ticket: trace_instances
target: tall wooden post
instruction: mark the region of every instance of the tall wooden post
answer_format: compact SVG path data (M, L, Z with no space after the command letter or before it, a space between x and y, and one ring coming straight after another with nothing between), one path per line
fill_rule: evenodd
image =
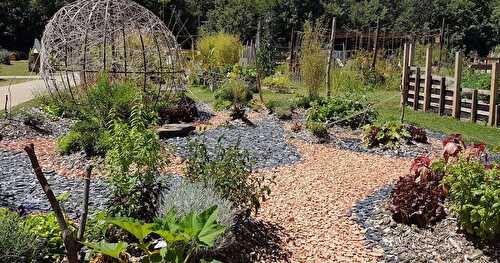
M291 37L290 42L290 57L289 70L290 72L294 72L294 59L295 41L295 34L294 27L292 27Z
M420 91L420 87L421 71L420 67L417 67L416 70L415 79L414 94L413 109L416 111L418 111L419 107Z
M332 20L331 34L330 39L330 47L328 60L326 72L327 73L326 80L327 97L330 97L331 93L330 73L332 65L332 61L334 54L335 35L336 25L336 19L335 16Z
M442 77L440 83L440 91L439 108L438 112L440 116L443 116L445 112L446 98L446 77Z
M489 115L489 123L490 127L495 125L496 117L496 107L498 99L498 84L500 77L499 78L500 70L500 63L498 62L492 64L491 78L490 101L489 106L490 110Z
M256 76L257 86L257 90L259 94L259 98L262 104L263 103L264 105L264 101L262 92L261 81L262 70L262 65L258 65L261 64L258 62L257 55L260 51L261 41L261 20L259 17L258 24L258 29L256 38L256 42L255 47L256 45L255 56L255 63L257 66L257 72Z
M409 48L407 43L404 44L403 66L403 70L401 88L401 102L400 106L401 110L401 115L400 120L402 124L404 121L405 110L407 101L408 88L409 62Z
M445 18L443 18L442 23L441 29L440 32L440 49L439 58L438 69L440 69L442 64L442 60L444 44L445 40Z
M478 90L476 89L474 89L472 95L471 112L471 122L475 123L477 122L477 118L478 102Z
M463 52L460 51L456 52L455 65L455 84L453 90L453 103L452 116L457 119L460 119L461 111L461 91L462 69L462 64L463 60L462 53Z
M374 51L373 58L371 66L372 69L375 68L377 56L378 50L378 45L379 27L379 19L377 19L377 24L376 31L374 39Z
M410 43L409 58L409 65L410 67L414 65L415 63L415 46L416 44L413 40L411 44Z
M424 112L425 112L429 111L430 107L431 98L432 82L432 47L428 45L426 55L425 77L424 98L424 104L423 108Z

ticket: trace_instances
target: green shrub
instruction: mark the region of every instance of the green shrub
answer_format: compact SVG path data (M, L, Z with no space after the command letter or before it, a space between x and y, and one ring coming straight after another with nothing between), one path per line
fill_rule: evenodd
M263 85L267 86L271 91L282 93L290 93L292 92L294 87L294 83L289 79L289 77L280 73L276 73L275 75L267 77L262 81Z
M248 152L240 149L238 144L225 148L223 148L219 143L213 156L209 156L206 145L196 141L192 141L189 145L189 156L187 160L187 177L194 182L201 182L207 185L213 185L220 195L233 203L235 207L246 210L246 215L249 216L252 211L257 212L260 207L260 203L270 194L270 189L264 177L259 175L252 175L252 164Z
M347 68L336 68L332 70L331 75L332 95L335 96L343 95L352 93L355 94L359 94L362 92L366 91L367 87L358 73L354 70Z
M292 119L292 112L290 108L289 107L285 107L281 106L282 107L277 107L274 111L276 115L277 118L281 120L288 120Z
M105 158L106 170L110 183L112 191L111 213L115 215L139 218L149 221L154 217L156 204L158 199L159 191L155 185L155 178L163 163L160 141L158 135L155 130L148 127L149 120L151 114L145 110L143 105L137 104L132 110L130 123L123 122L115 119L106 133L103 140L108 150Z
M69 154L81 151L85 151L88 156L99 155L104 154L107 150L106 146L102 143L102 136L105 130L104 124L100 123L100 120L96 117L90 117L90 118L81 120L76 123L71 131L67 134L58 139L57 145L58 151L62 154Z
M65 251L64 243L62 239L62 234L55 215L53 212L45 214L35 214L27 216L24 222L24 226L34 235L39 239L43 239L45 242L44 246L47 250L44 256L45 259L51 262L56 261L64 257ZM71 221L69 225L71 231L76 231L76 228L72 226Z
M400 144L414 142L427 143L427 134L425 129L414 127L416 126L409 125L399 124L401 123L387 121L382 124L372 124L363 126L364 134L363 140L368 147L377 147L382 146L390 148L397 148Z
M187 180L179 180L181 181L170 186L170 189L163 191L161 196L161 200L158 207L158 213L160 217L167 215L173 208L177 212L177 216L181 217L185 216L191 212L201 213L211 207L216 206L218 207L219 211L217 222L218 222L228 228L233 226L236 215L231 202L221 197L212 185L198 182L190 182Z
M69 133L64 136L60 137L57 142L57 148L60 153L66 155L68 155L72 153L77 152L81 149L80 138L81 137L79 132L74 131L70 131Z
M0 262L35 262L38 254L41 254L42 248L34 235L24 227L22 219L15 213L4 208L0 208Z
M219 68L226 68L230 66L239 62L240 52L242 45L238 37L236 36L224 33L221 32L213 35L205 36L198 40L196 46L200 53L199 58L203 64L208 65L213 65Z
M322 122L308 121L306 125L306 128L315 136L319 138L328 138L329 136L328 130L327 126L323 123Z
M466 88L475 89L483 89L488 90L490 89L491 81L491 74L489 73L477 72L471 69L468 69L464 71L463 75L462 86Z
M333 98L313 101L307 115L307 122L320 122L329 125L333 124L343 126L347 126L353 128L353 129L373 122L377 116L377 112L368 105L365 100L348 97L339 97L341 96Z
M373 147L384 146L390 148L394 148L399 146L402 142L406 142L410 140L411 136L410 132L406 129L404 125L396 122L386 122L382 125L375 124L363 126L364 134L363 140L364 140L368 147Z
M304 82L308 90L309 97L315 98L319 96L319 89L321 88L325 78L326 70L326 56L321 50L321 46L322 34L319 22L314 24L308 21L304 25L304 30L301 48L299 63L301 67L301 74Z
M453 210L458 216L461 227L470 234L476 235L484 239L494 239L500 236L500 167L495 167L487 168L477 159L468 160L462 157L458 162L452 164L447 167L447 175L443 182L450 187L449 192L449 198L451 202Z
M248 84L244 81L240 80L236 80L230 79L225 82L221 88L217 90L214 96L217 100L229 101L233 103L240 103L247 104L253 97L252 91L248 88Z
M0 64L9 65L11 65L10 56L9 57L10 52L6 51L8 50L0 49Z
M155 223L145 224L143 222L130 218L119 217L107 219L106 224L114 225L127 232L134 237L135 242L131 243L125 242L122 238L116 243L109 243L105 241L95 242L83 242L83 244L94 252L103 254L113 258L121 262L131 254L126 253L134 250L134 254L140 256L140 262L191 262L196 252L205 249L209 249L213 248L217 239L227 228L217 223L216 219L219 211L215 205L200 213L192 212L179 218L175 210L171 210L164 216L156 220ZM162 241L167 245L160 249L151 248L151 244L157 242L157 237L161 237ZM201 263L208 261L201 259Z
M112 109L116 116L124 120L128 120L133 106L138 98L142 96L141 91L134 84L127 82L111 82L106 74L104 74L99 77L98 81L94 86L90 87L86 93L85 105L82 110L84 114L96 116L105 123L109 120L109 114Z

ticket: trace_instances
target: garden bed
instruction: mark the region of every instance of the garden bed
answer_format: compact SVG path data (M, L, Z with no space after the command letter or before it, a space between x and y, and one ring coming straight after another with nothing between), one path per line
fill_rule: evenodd
M381 189L361 200L348 212L352 220L356 221L364 230L367 246L373 246L382 247L384 251L383 259L388 262L497 262L500 258L500 239L496 243L485 243L460 231L456 217L449 214L446 218L428 228L420 228L396 223L392 218L392 214L388 208L389 198L393 187L389 185Z

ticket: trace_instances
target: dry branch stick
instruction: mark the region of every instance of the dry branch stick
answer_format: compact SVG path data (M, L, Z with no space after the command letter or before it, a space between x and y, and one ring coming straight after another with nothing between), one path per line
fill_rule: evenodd
M68 262L71 263L78 263L77 247L77 243L72 233L68 227L61 208L43 173L36 156L33 144L28 144L24 149L28 155L31 161L34 172L42 188L45 193L54 212L58 223L61 229L62 234L62 238L64 242L66 250Z
M90 182L92 170L92 165L88 165L86 168L86 173L84 187L84 188L83 211L80 220L79 229L77 237L77 241L80 242L84 237L85 227L87 219L88 211L89 194L90 188ZM80 253L80 262L84 262L85 256L85 254L82 250Z

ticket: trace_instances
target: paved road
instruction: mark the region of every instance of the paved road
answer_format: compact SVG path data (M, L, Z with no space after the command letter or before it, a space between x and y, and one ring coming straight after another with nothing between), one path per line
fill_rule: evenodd
M10 86L10 92L9 90L9 86L4 86L0 87L0 104L2 110L5 106L6 96L7 94L9 97L9 105L12 107L28 101L34 98L35 94L42 93L46 91L45 84L43 80L35 80L21 83Z

